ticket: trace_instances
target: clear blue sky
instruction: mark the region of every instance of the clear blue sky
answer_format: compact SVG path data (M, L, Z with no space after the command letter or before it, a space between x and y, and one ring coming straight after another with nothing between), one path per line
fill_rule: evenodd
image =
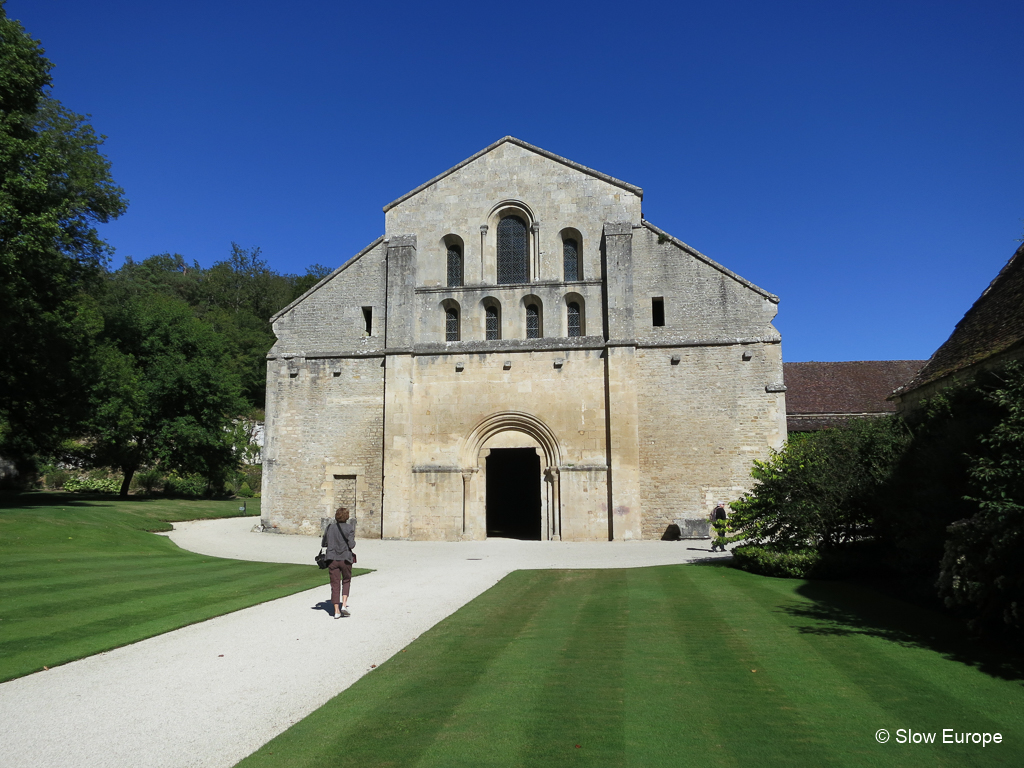
M512 135L643 188L646 218L782 299L777 320L786 361L928 358L1016 249L1024 228L1024 2L901 2L520 2L515 4L222 0L147 3L131 0L8 0L6 11L42 43L54 65L54 95L75 112L89 113L130 202L127 215L100 230L121 259L174 251L205 266L227 257L231 242L261 247L272 269L300 273L313 262L336 268L384 231L382 206L505 135Z

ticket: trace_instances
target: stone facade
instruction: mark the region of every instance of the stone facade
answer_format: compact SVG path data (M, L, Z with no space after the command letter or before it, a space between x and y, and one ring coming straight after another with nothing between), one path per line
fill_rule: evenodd
M717 500L735 498L748 487L751 462L782 444L786 426L780 336L771 324L779 300L647 222L641 214L642 190L508 136L386 207L386 233L272 319L278 341L268 356L267 434L264 450L263 524L282 532L316 532L340 503L353 507L359 536L436 540L482 539L490 535L577 541L660 538L669 524L680 519L704 519Z

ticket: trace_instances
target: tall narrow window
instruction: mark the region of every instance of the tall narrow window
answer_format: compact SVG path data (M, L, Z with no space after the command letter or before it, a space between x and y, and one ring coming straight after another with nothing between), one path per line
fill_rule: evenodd
M447 285L450 287L461 287L463 284L463 261L461 249L456 245L449 245L447 248Z
M519 216L507 216L500 221L497 228L497 280L498 284L521 283L528 282L528 248L527 225Z
M652 326L665 326L664 297L654 297L652 300Z
M578 244L576 239L568 238L563 241L563 255L564 281L575 281L579 280L578 258Z
M581 318L580 305L576 302L570 302L567 306L568 332L568 337L581 337Z
M497 340L500 338L499 327L499 315L497 307L493 306L487 306L485 311L486 327L486 340Z
M459 341L459 313L457 309L453 308L446 308L446 315L445 338L446 342L454 342Z
M541 338L540 316L539 307L535 304L531 304L526 307L526 338L531 339Z
M371 336L372 332L372 307L366 306L362 307L363 321L363 336Z

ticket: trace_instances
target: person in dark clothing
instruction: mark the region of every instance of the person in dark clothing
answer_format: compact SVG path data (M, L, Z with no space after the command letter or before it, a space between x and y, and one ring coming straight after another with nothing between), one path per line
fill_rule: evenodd
M326 557L330 562L328 567L331 587L331 601L334 607L334 619L350 616L347 606L350 589L352 567L355 557L353 550L355 546L354 526L349 522L349 510L340 506L336 511L334 524L328 526L322 538L321 546L326 548Z

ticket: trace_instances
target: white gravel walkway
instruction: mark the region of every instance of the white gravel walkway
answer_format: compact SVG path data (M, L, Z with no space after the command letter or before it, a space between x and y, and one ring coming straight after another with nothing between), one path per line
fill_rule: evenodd
M336 621L317 605L330 599L329 586L325 586L230 614L141 642L0 685L0 764L6 768L129 768L228 768L350 685L424 632L516 569L633 567L677 563L727 556L710 552L710 542L555 543L493 539L483 542L442 543L358 540L359 566L378 570L352 580L351 617ZM310 563L320 544L316 538L252 533L253 517L177 524L170 537L185 549L213 556L272 562Z

